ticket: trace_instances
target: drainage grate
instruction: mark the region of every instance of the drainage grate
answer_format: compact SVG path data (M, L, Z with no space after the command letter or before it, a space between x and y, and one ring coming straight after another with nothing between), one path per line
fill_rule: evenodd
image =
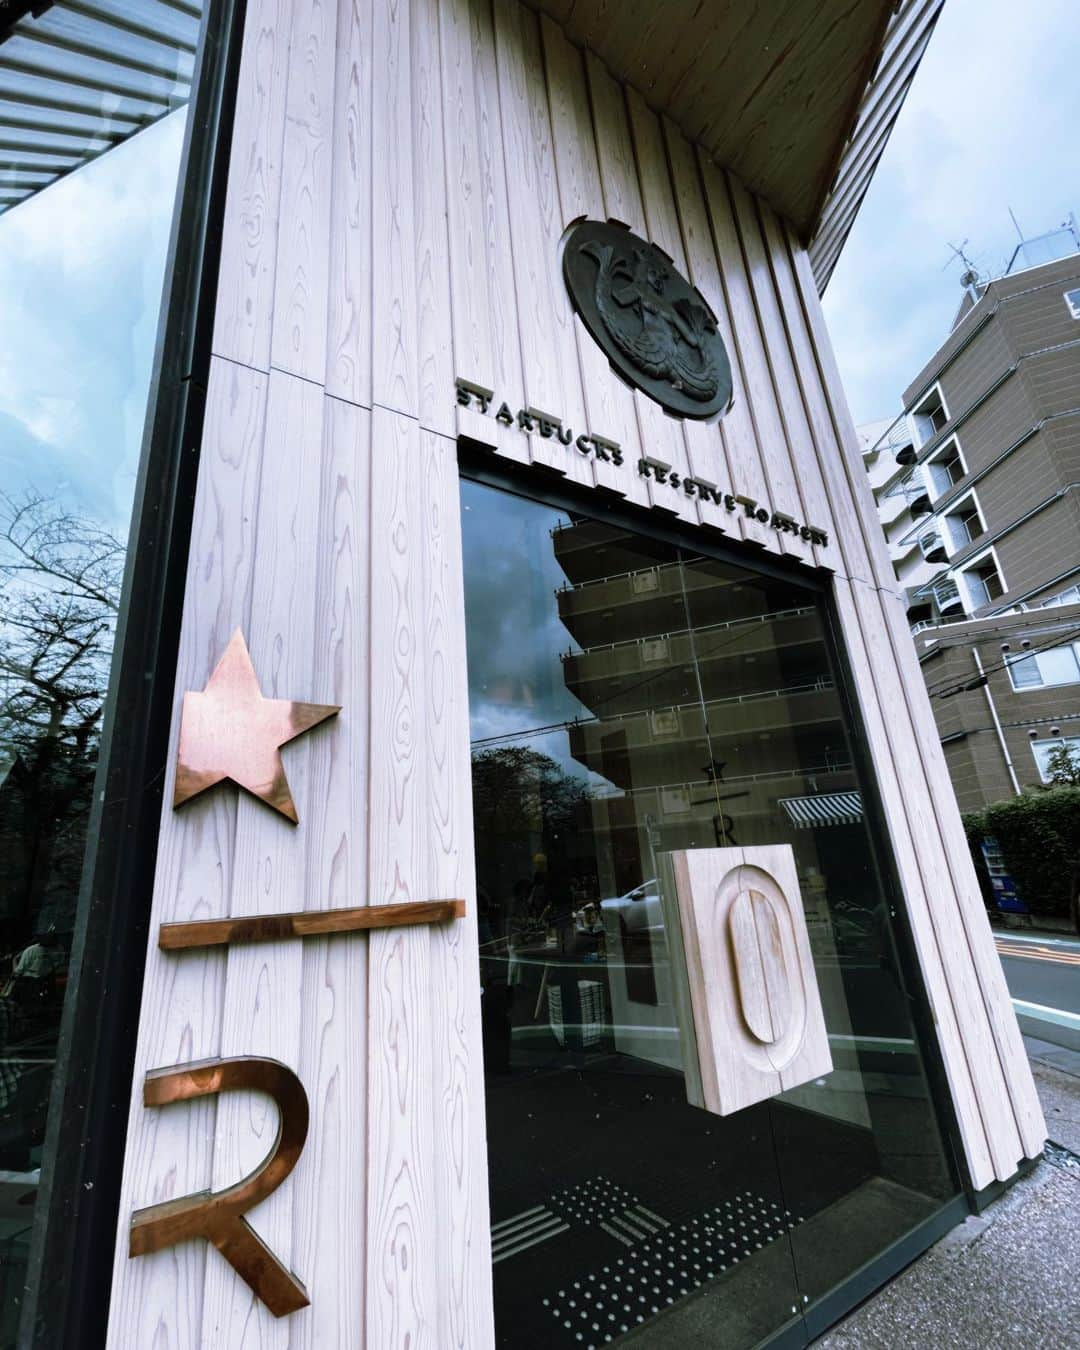
M1044 1157L1048 1163L1068 1171L1076 1175L1080 1175L1080 1156L1064 1146L1048 1140L1044 1147Z

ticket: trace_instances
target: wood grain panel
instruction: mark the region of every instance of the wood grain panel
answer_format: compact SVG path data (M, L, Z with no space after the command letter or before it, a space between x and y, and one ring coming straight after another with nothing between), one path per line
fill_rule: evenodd
M567 41L561 28L545 15L542 25L557 179L562 223L567 227L580 218L604 220L604 205L595 146L584 60L581 53ZM606 356L576 316L574 324L589 430L620 444L630 469L597 459L592 462L596 484L626 497L640 505L649 504L647 484L631 468L641 454L640 435L632 391L614 376Z
M691 458L696 474L726 491L742 490L738 465L740 453L754 446L754 433L742 387L742 377L712 236L694 149L670 122L665 122L664 131L687 276L701 293L716 316L718 329L729 357L733 382L732 405L717 426L718 446L699 464L697 443L691 445ZM766 539L763 527L740 512L725 527L734 537L761 543Z
M1027 1056L992 935L929 700L923 697L922 673L917 662L903 601L890 593L875 591L888 635L891 662L907 695L909 715L914 732L913 744L921 762L935 819L938 825L970 959L981 988L986 1015L1002 1069L1006 1089L1026 1157L1038 1157L1046 1140L1046 1126L1040 1102L1028 1073ZM962 962L965 951L957 953Z
M752 190L768 198L808 236L812 231L874 61L880 50L892 6L881 1L805 4L795 0L773 0L768 4L702 4L700 0L667 0L662 6L648 0L577 0L567 13L564 0L529 0L536 7L565 22L570 40L595 52L607 68L642 94L649 106L670 116L690 139L700 142L709 157L732 168Z
M838 482L835 490L838 501L849 500L858 516L863 547L869 558L876 586L899 592L900 587L892 568L865 471L862 466L858 439L847 402L807 256L789 229L788 243L804 317L807 324L820 374L822 389L831 415L837 452L832 458L833 466L848 484L846 495Z
M316 612L313 604L318 554L312 546L318 526L323 436L323 397L317 385L274 370L270 376L256 521L248 644L264 695L275 698L302 697L318 702L314 666ZM316 904L305 853L308 830L320 811L310 800L309 773L314 737L306 736L284 747L281 754L301 820L295 827L246 793L239 796L230 913L264 914ZM299 993L302 988L302 949L297 941L231 948L227 951L220 1051L221 1055L268 1055L297 1071L300 1051ZM217 1107L212 1176L213 1189L224 1189L250 1172L268 1154L278 1133L278 1113L272 1102L261 1094L230 1092L221 1096ZM257 1318L261 1347L289 1345L289 1321L272 1319L231 1265L215 1254L207 1260L202 1341L207 1350L242 1345L248 1323ZM309 1160L302 1155L294 1174L249 1216L249 1223L271 1248L293 1269L293 1205L297 1191L310 1185ZM312 1272L296 1270L306 1284Z
M413 145L417 319L418 416L422 426L453 436L456 424L453 390L455 378L447 214L446 150L443 123L443 100L438 9L435 0L419 0L411 25ZM463 185L455 182L455 194Z
M732 318L751 415L756 431L761 462L773 508L802 521L807 518L792 463L792 449L788 441L771 372L754 291L755 263L760 274L760 250L748 254L748 247L753 247L756 223L753 200L739 181L726 175L729 217L718 192L708 194ZM784 535L780 540L783 552L808 563L815 561L812 547L796 536ZM729 223L738 237L738 252L728 231ZM727 236L727 247L719 245L722 233Z
M913 939L972 1182L978 1190L996 1179L988 1136L975 1091L973 1072L948 977L948 949L940 947L931 916L929 898L936 882L929 861L925 859L907 817L906 800L908 788L902 768L894 759L887 726L892 714L881 701L874 682L873 670L854 604L852 584L838 577L834 582L834 595L843 642L851 668L887 829L910 920Z
M890 713L885 723L891 758L905 787L905 812L925 875L930 920L945 961L945 969L997 1178L1012 1176L1023 1151L997 1049L985 1012L977 971L965 949L966 940L948 857L942 841L932 795L912 734L905 686L898 675L895 655L889 643L878 592L858 582L849 582L855 612L866 646L878 699Z
M837 438L811 337L803 310L792 256L789 249L790 237L772 212L759 203L770 265L794 365L805 406L818 470L814 483L820 481L831 519L833 567L843 575L871 582L873 578L872 562L863 541L858 512L841 462L843 452Z
M294 1188L293 1268L305 1273L312 1306L294 1321L290 1350L320 1350L327 1346L364 1347L365 1305L367 1062L367 938L362 934L305 940L301 945L299 1072L311 1104L311 1127ZM325 399L314 596L319 629L314 646L313 685L342 707L331 735L311 739L305 860L314 909L331 910L354 904L367 883L369 676L370 558L365 523L370 491L370 414L333 399Z
M252 0L246 14L223 225L217 303L212 348L218 354L261 370L269 369L280 211L282 158L290 48L292 6L285 0Z
M442 78L444 152L448 183L447 208L455 375L495 390L497 382L492 346L491 290L494 279L487 264L484 228L485 196L481 170L482 156L478 120L476 71L474 66L472 21L469 0L441 0L439 14Z
M368 992L368 1210L366 1306L367 1344L395 1350L434 1350L438 1270L435 1265L437 1215L433 1205L432 988L429 933L424 929L376 931L369 939ZM369 889L392 903L425 898L424 876L428 860L429 766L425 752L426 687L423 510L416 487L421 430L414 420L376 407L373 418L370 529L372 572L370 651L383 654L371 666Z
M636 92L629 90L627 96L645 214L652 240L670 257L676 269L686 277L688 272L675 193L660 121ZM695 477L716 482L718 461L723 461L718 424L705 424L687 419L681 423L688 471ZM691 501L699 522L724 531L732 529L733 517L720 504L697 497Z
M372 208L371 199L373 107L373 0L338 0L336 67L334 81L331 212L328 275L328 325L325 388L330 395L370 408L372 397Z
M772 379L774 397L784 434L775 439L767 437L762 447L769 481L774 481L778 468L787 473L798 495L799 518L829 531L830 545L814 547L810 552L819 566L830 566L838 554L833 513L818 464L801 386L796 374L790 335L785 324L770 253L778 240L765 238L760 216L761 205L742 191L735 196L747 271L755 303L765 356Z
M660 856L665 927L672 940L678 1018L689 1101L719 1115L728 1115L831 1072L832 1061L791 845L749 847L682 850Z
M494 370L492 386L500 400L512 400L524 391L522 357L515 286L507 178L504 150L492 0L468 0L473 57L480 205L483 224L484 256L487 270L489 308L487 313ZM501 454L523 464L531 462L528 440L514 428L477 419L479 425L469 429L459 420L459 431L496 446ZM472 379L468 371L458 368L456 375ZM460 272L462 259L456 256L453 267Z
M538 18L514 0L495 0L495 32L504 150L510 190L508 197L524 388L527 405L579 430L585 427L585 408L574 338L572 309L559 271L559 244L562 233L546 87L544 82ZM531 460L586 486L594 483L591 463L572 448L536 435L529 436Z
M321 382L325 374L328 302L328 267L331 196L331 167L337 28L337 0L294 0L285 116L270 364L309 380Z
M219 1054L225 955L175 957L158 951L153 939L148 950L120 1201L109 1346L160 1345L166 1350L196 1350L200 1345L207 1244L191 1243L136 1260L128 1257L128 1223L132 1210L206 1188L210 1184L216 1101L209 1099L151 1112L142 1105L142 1078L148 1070ZM194 511L176 679L176 697L168 763L175 764L181 693L202 687L236 627L248 624L267 381L264 375L215 359L211 365L198 486ZM171 811L172 784L165 785L150 931L161 922L218 918L228 913L233 882L237 800L229 791L209 793L181 814Z
M840 154L836 172L821 208L810 256L819 290L822 294L870 180L871 174L883 150L942 7L943 0L907 0L898 7L890 23L883 47L861 98L854 127Z
M372 218L372 292L373 340L372 403L415 417L419 415L419 388L417 314L415 176L412 123L413 97L411 31L411 0L382 0L374 5L372 122L374 155L370 183Z
M473 846L468 694L458 472L454 442L429 434L421 442L424 525L424 654L428 676L425 688L424 742L427 765L427 843L424 882L436 892L468 894L465 918L430 929L432 1084L435 1244L432 1258L436 1281L436 1346L465 1350L481 1350L492 1345L490 1232L477 953L477 916Z
M588 52L586 60L606 218L621 222L643 237L650 237L643 203L633 143L623 89L592 54ZM683 477L689 475L689 465L680 425L652 400L636 389L633 396L638 419L643 454L656 458L671 466ZM654 509L674 514L691 523L697 523L697 510L693 500L648 479L649 499Z
M726 314L731 336L728 352L732 367L734 390L742 410L733 409L724 422L725 438L738 492L766 504L771 512L777 505L764 471L762 449L755 414L754 387L750 381L756 370L752 358L743 354L744 333L750 343L758 340L756 319L748 293L738 232L726 183L722 172L698 150L697 159L718 273L723 294L717 314ZM745 520L745 536L771 551L783 552L785 547L770 531L755 521ZM805 561L806 552L804 548L798 556Z

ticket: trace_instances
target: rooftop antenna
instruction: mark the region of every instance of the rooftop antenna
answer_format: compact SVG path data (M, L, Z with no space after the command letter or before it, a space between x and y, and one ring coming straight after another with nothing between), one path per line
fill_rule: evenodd
M961 285L970 293L973 300L978 301L979 297L977 289L981 281L980 273L974 264L964 251L969 242L969 238L964 238L959 246L947 241L953 256L948 259L941 270L944 270L958 258L962 264L964 269L961 274L960 279Z
M1025 236L1010 205L1007 209L1013 224L1016 230L1021 243L1025 242Z

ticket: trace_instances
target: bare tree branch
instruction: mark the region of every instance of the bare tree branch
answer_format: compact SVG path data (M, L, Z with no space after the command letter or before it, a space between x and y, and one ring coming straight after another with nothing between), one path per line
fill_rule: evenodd
M106 691L125 555L125 543L92 521L67 510L54 499L29 490L18 499L0 491L0 749L26 757L42 753L83 755L99 723Z

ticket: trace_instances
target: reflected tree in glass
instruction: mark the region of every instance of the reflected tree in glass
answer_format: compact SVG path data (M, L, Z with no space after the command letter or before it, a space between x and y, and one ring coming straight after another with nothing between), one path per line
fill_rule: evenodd
M25 1167L29 1150L40 1143L48 1097L49 1077L37 1061L54 1037L61 1008L100 733L124 558L124 543L86 517L67 510L58 499L27 491L17 499L0 493L0 973L5 995L0 1001L0 1029L8 1058L0 1085L0 1167ZM26 1055L11 1053L21 1044Z

